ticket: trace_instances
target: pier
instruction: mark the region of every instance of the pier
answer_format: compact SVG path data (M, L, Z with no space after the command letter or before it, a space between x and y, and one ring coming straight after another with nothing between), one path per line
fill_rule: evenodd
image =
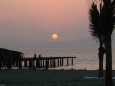
M22 52L10 50L2 48L0 48L0 69L3 69L1 68L8 67L6 68L11 69L13 67L18 67L19 69L26 68L35 68L33 69L39 68L46 69L50 68L54 68L62 66L66 66L65 65L67 66L72 65L74 64L73 59L77 57L42 57L41 54L38 56L37 57L35 53L33 57L24 57Z
M33 69L31 68L35 69L37 68L41 69L39 68L43 69L54 68L62 66L66 66L73 65L74 64L73 60L74 61L73 59L77 57L40 57L42 56L36 57L36 55L33 56L35 57L19 57L16 59L9 58L9 60L5 60L5 61L0 60L0 69L4 67L8 67L6 68L11 69L13 67L18 67L20 69L24 68L28 68Z
M21 59L21 64L22 66L22 62L24 67L33 68L42 68L46 69L50 68L54 68L62 66L67 65L67 66L75 64L73 63L73 59L77 57L35 57L37 56L33 57L26 57Z

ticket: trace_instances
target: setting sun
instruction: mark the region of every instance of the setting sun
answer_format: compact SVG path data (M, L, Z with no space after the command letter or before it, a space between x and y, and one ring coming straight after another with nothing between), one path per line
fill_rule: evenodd
M58 39L58 35L56 34L52 34L52 39L55 39L53 40Z

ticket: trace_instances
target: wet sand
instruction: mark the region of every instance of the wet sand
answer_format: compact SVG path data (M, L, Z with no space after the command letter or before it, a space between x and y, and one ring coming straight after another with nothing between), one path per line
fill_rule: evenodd
M20 70L16 69L9 70L3 69L5 70L0 70L0 84L3 84L1 85L0 86L4 85L5 86L104 86L104 81L105 83L104 79L87 79L84 77L97 77L98 75L98 71L94 70L40 70L24 69ZM113 76L115 76L115 71L113 71ZM115 84L115 79L114 82Z

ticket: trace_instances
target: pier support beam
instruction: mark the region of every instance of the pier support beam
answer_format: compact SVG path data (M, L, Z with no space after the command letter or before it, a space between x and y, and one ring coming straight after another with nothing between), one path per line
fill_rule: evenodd
M56 67L56 63L54 58L53 60L53 65L54 69Z
M60 57L59 61L60 59L60 65L61 67L61 62L62 64L61 59Z
M19 69L22 69L22 62L20 58L19 63Z
M64 61L62 57L62 67L64 65Z
M45 63L43 59L43 69L45 67Z
M49 67L49 59L46 59L46 69L50 68Z
M32 60L29 60L29 68L32 68Z
M59 59L57 59L57 64L59 67Z
M72 62L71 62L73 66L73 57L72 59Z
M36 61L36 68L40 68L40 62L38 58Z
M67 67L69 65L69 61L67 57Z
M27 60L25 60L24 63L24 67L27 67Z
M19 65L19 61L17 59L16 63L16 67L20 66Z

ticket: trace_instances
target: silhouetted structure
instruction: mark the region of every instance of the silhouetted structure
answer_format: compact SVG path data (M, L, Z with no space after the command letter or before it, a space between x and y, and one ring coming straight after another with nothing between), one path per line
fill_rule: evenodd
M68 61L66 63L67 66L69 66L69 62L70 64L69 60L71 60L71 65L73 65L73 59L77 57L43 57L41 58L37 57L39 58L35 57L37 58L33 57L24 57L26 58L22 58L21 61L22 62L24 62L24 67L35 68L45 68L43 69L53 68L61 66L65 65L64 64L64 60ZM28 63L30 64L27 64Z
M105 83L106 86L113 86L112 71L112 44L111 46L112 42L111 37L114 29L115 23L115 0L100 0L99 4L98 2L97 4L97 0L91 0L93 5L91 6L93 6L93 10L91 11L90 12L91 15L95 15L90 19L92 19L90 25L91 28L89 29L93 29L91 31L93 36L100 35L102 39L102 40L104 43L106 54L105 52L106 56L106 64ZM96 23L95 25L94 27L94 23ZM99 7L98 9L96 8ZM98 28L100 29L97 29Z
M2 48L0 48L0 68L1 68L6 66L9 70L10 68L11 70L12 66L19 66L20 70L22 66L21 64L21 60L23 56L23 53L16 51L6 49Z
M20 70L22 67L22 66L30 68L42 68L46 69L54 67L53 68L57 67L56 66L60 67L58 66L63 66L64 64L64 63L65 58L67 62L66 63L68 67L69 63L69 59L71 59L71 65L73 65L73 59L77 57L42 57L42 59L40 54L39 57L36 57L36 54L34 54L34 57L25 57L24 59L23 54L24 53L20 52L11 50L0 48L0 69L3 67L8 67L6 68L11 69L13 65L13 67L19 67ZM24 63L24 65L21 64Z
M98 55L99 59L99 78L103 77L103 60L104 52L103 54L104 49L103 44L104 46L103 40L102 31L102 27L100 27L100 26L99 22L100 24L99 19L100 17L97 5L93 2L92 1L91 7L89 11L89 17L90 25L90 29L89 27L92 36L99 40L99 47L98 51L99 51Z

